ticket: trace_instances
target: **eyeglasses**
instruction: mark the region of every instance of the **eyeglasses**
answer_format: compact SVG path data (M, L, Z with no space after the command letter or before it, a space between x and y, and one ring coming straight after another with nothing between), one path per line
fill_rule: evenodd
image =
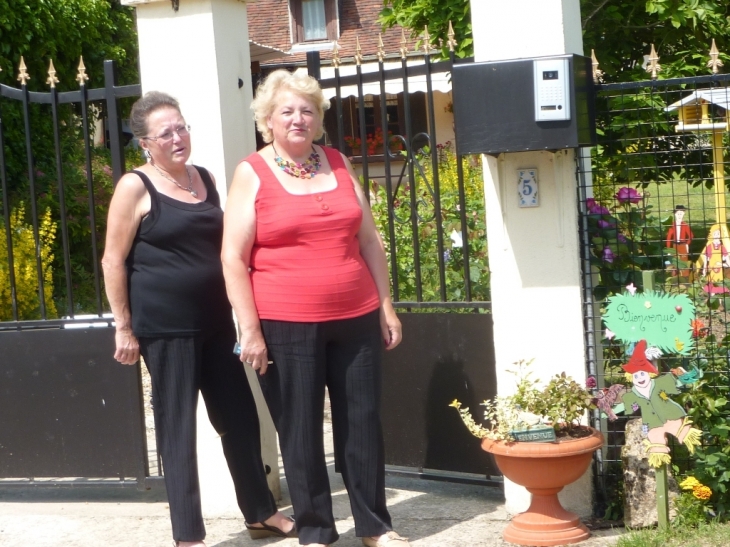
M189 135L191 128L190 125L181 126L173 130L166 131L161 135L155 137L147 136L141 139L152 140L158 142L161 144L165 144L169 142L174 138L174 134L176 134L181 138L185 137Z

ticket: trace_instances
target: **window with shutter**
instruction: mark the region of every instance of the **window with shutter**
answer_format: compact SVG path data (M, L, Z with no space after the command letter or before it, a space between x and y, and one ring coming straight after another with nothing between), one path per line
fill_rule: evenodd
M328 40L332 41L338 38L337 0L290 0L291 11L294 34L294 43Z

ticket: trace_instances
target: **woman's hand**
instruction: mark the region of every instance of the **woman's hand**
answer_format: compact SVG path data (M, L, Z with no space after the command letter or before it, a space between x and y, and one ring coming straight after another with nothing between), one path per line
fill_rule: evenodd
M249 273L251 250L256 236L256 219L255 200L260 182L251 165L244 161L236 168L229 190L224 217L224 230L221 256L227 293L237 318L240 332L241 360L245 365L249 365L261 375L265 374L269 363L267 353L253 294Z
M399 345L402 340L402 326L400 321L392 307L387 312L385 306L381 306L380 313L380 324L386 350L390 350Z
M126 365L135 365L139 359L139 346L138 341L130 329L118 329L115 334L115 341L116 347L114 357L119 363Z
M253 330L246 329L242 330L239 343L241 347L240 359L243 364L247 366L251 366L254 371L258 371L258 375L264 375L268 367L268 358L266 346L260 330Z

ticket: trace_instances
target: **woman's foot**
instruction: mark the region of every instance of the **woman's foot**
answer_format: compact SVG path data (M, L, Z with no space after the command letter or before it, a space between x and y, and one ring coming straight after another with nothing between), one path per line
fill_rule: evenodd
M274 527L279 529L285 533L288 533L294 529L295 524L292 518L278 511L263 523L269 526Z
M293 519L280 512L277 512L262 523L244 523L252 539L261 539L269 537L297 537L297 533L295 527Z
M177 542L173 542L173 544L177 547L206 547L204 542L202 541L179 541Z
M362 538L363 544L367 547L411 547L407 539L400 536L395 531L389 531L380 536L366 537Z

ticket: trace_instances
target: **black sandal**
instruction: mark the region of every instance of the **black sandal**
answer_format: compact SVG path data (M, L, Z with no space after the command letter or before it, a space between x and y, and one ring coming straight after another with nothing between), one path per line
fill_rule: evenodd
M287 533L277 527L268 525L264 523L259 523L259 526L253 527L244 521L245 527L249 532L251 539L262 539L270 537L297 538L298 536L296 527L293 528ZM292 522L295 520L289 517Z

